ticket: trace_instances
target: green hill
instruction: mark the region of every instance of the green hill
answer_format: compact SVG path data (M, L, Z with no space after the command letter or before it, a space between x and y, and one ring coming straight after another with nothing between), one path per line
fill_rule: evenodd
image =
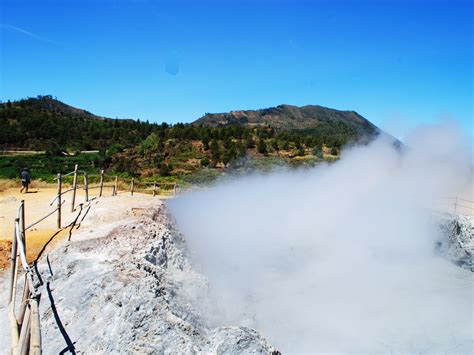
M228 113L219 113L213 114L209 113L195 121L194 123L215 127L229 125L240 124L252 127L272 127L278 130L284 130L291 131L296 130L303 131L315 134L321 133L327 135L345 133L352 139L358 141L362 140L368 141L381 132L381 130L359 114L353 111L342 111L328 108L316 105L309 105L300 107L288 105L278 105L280 106L265 109L255 110L250 110L232 111Z
M57 172L67 172L73 161L80 162L84 169L96 170L100 168L129 176L147 177L186 178L193 179L198 176L211 177L231 170L244 172L250 169L267 169L277 165L312 165L324 160L329 161L336 159L345 145L368 142L384 132L354 111L340 111L318 106L308 106L300 107L284 105L266 109L215 114L207 114L191 124L157 124L128 119L113 119L97 116L87 111L70 106L48 96L40 96L17 101L0 104L0 150L45 150L45 154L19 158L10 156L0 158L0 177L16 177L20 166L32 166L42 177ZM77 153L85 150L98 150L92 156Z
M114 144L120 144L126 146L132 146L137 144L148 136L156 125L138 121L113 119L97 116L87 111L70 106L48 96L38 96L38 97L0 104L0 149L52 150L64 149L75 150L92 150L105 149Z

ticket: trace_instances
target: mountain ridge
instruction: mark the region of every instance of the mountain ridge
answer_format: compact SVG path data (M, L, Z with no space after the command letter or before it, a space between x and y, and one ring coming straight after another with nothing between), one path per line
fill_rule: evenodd
M298 106L286 104L282 104L277 106L263 109L249 110L241 110L219 113L207 113L192 123L215 127L236 124L242 124L252 126L269 126L276 129L287 130L295 130L316 129L323 123L342 123L347 125L359 135L366 137L372 137L377 135L383 131L361 115L354 111L348 110L338 110L318 105L310 105Z
M28 98L11 102L0 103L0 146L9 148L20 147L32 148L36 146L44 149L49 145L62 145L80 146L85 149L95 149L100 146L108 146L116 141L126 146L137 144L153 131L157 130L159 126L170 127L165 123L161 124L129 119L115 119L96 115L86 110L75 107L62 102L50 95L40 95L35 98ZM396 140L358 113L350 110L338 110L318 105L297 106L286 104L282 104L274 107L254 110L239 110L221 113L208 113L189 124L176 123L171 126L187 126L191 129L200 126L211 128L222 128L226 126L244 126L248 129L271 130L304 136L319 137L319 143L325 142L332 146L340 147L346 144L368 143L382 133Z

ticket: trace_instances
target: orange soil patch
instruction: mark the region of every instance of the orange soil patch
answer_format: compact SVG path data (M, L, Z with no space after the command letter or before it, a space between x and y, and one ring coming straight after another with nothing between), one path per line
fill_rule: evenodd
M6 269L8 266L10 261L11 253L11 241L1 240L0 241L0 270L2 269Z
M28 231L26 234L26 254L28 263L35 261L45 246L51 247L61 240L68 236L68 231L64 229L60 231L52 229L48 229L44 230ZM5 269L10 265L12 240L0 240L0 270Z
M25 221L26 226L38 220L56 208L56 204L50 205L50 203L57 193L56 188L47 187L41 188L30 188L31 193L25 194L20 194L18 188L9 188L0 192L0 270L5 268L9 264L11 255L11 243L14 227L14 222L21 200L25 200ZM28 262L35 260L45 244L49 242L48 247L53 245L63 238L68 236L68 231L64 230L55 236L51 242L49 241L53 235L59 231L57 227L57 213L53 213L50 217L39 223L26 232L26 251ZM70 192L62 197L64 201L62 215L62 227L66 226L74 220L78 212L71 212L71 200L72 194ZM85 200L83 189L78 189L76 200L76 207ZM98 189L91 190L90 199L98 194ZM110 195L112 189L108 188L104 190L104 195Z

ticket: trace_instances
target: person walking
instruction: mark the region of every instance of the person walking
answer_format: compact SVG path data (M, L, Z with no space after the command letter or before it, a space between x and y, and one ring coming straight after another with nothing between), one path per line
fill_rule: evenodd
M26 194L27 192L28 194L28 187L30 183L30 174L28 170L29 169L25 167L22 171L20 175L21 175L22 188L20 189L20 193L22 193L24 189Z

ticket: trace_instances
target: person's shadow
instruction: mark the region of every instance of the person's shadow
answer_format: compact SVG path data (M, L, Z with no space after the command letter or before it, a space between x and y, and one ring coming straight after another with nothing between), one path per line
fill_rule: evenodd
M27 191L26 194L38 193L40 191L38 190L34 191Z

